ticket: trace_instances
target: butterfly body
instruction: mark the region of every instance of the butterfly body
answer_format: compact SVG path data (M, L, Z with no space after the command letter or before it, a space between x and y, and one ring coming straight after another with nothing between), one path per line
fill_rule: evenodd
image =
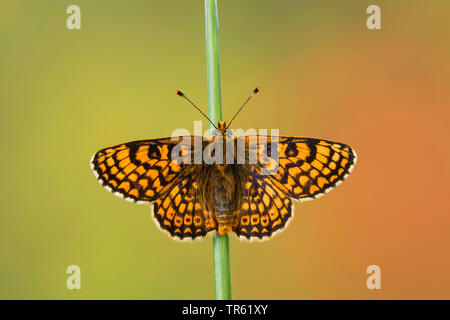
M238 217L239 207L242 201L242 184L246 179L244 164L236 164L237 160L234 156L232 164L227 164L226 148L231 146L236 147L233 143L231 136L226 134L226 126L225 122L219 122L218 131L207 143L206 148L218 149L217 144L221 144L222 156L218 163L208 164L198 164L194 165L194 174L197 178L200 187L199 191L200 195L199 199L201 207L205 209L209 214L217 225L217 232L220 234L226 234L231 233Z
M223 234L231 232L232 230L231 226L236 216L235 214L239 203L238 198L239 194L236 188L236 177L233 169L231 165L209 165L202 169L210 172L205 175L205 182L201 177L198 181L203 182L203 195L201 198L201 204L207 211L212 213L214 219L218 225L218 232Z
M350 173L356 162L356 154L352 148L343 144L320 139L293 137L248 136L232 137L226 129L225 122L219 122L217 133L210 139L191 136L134 141L99 150L92 158L91 166L100 183L108 190L121 197L134 202L151 203L153 211L153 217L158 227L177 240L189 240L203 237L210 232L217 232L221 234L236 233L240 239L257 240L264 240L285 229L294 214L292 200L305 201L318 198L340 184ZM181 142L191 146L200 140L201 148L180 149L180 154L191 161L184 162L172 157ZM207 154L209 150L214 162L205 160L199 163L193 160L198 156ZM244 147L244 157L239 151L239 146ZM250 159L269 160L255 163ZM276 170L264 172L269 166ZM217 153L220 145L224 154Z

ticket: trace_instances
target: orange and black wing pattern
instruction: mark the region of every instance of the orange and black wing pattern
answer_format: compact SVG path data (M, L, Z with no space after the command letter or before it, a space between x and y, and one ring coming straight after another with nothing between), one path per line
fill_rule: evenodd
M209 213L203 208L202 204L199 186L196 180L194 169L183 175L174 185L171 190L158 199L153 204L153 218L160 229L166 232L174 239L184 241L203 237L209 232L216 229L217 225L211 213Z
M264 240L269 238L285 228L289 222L289 220L292 216L292 200L282 191L266 176L262 175L257 166L249 166L247 171L249 175L248 180L244 187L245 193L243 197L238 215L234 225L233 230L240 239L255 240L255 239Z
M342 183L346 179L353 169L357 159L356 153L350 146L343 144L324 140L308 138L284 137L280 137L278 144L279 168L278 172L270 176L270 179L291 197L300 201L304 201L316 199L323 195Z
M252 157L252 152L258 159L259 163L265 163L265 165L249 165L249 182L244 188L248 191L244 196L248 203L244 202L239 213L240 218L235 227L238 236L249 239L263 239L268 237L287 226L288 221L293 215L293 209L290 198L299 201L304 201L316 199L335 188L345 180L353 169L357 159L355 151L347 145L320 139L293 137L275 137L276 141L272 141L274 137L249 136L235 138L238 140L243 138L250 158ZM254 225L246 217L253 217ZM267 169L265 174L263 169Z
M239 208L236 213L232 229L241 239L264 240L283 230L288 224L293 215L292 199L302 201L318 198L338 185L349 175L356 162L356 153L347 145L319 139L288 137L247 136L236 138L237 144L244 142L247 156L244 162L236 165L236 170L243 170L246 179L235 183L242 183L243 194L239 194ZM204 208L205 204L204 191L198 183L206 180L201 175L205 164L191 164L197 153L190 148L200 137L189 136L185 137L133 141L100 150L92 157L91 166L98 180L107 190L129 201L141 203L153 202L153 217L158 227L169 234L172 238L180 240L189 240L203 237L209 232L217 229L217 222L213 213ZM174 149L183 146L184 141L190 143L187 149ZM208 143L203 141L202 148L198 151L202 152ZM257 158L256 164L248 160ZM190 158L186 165L185 159Z
M167 191L174 185L181 175L184 165L181 161L173 161L171 155L174 147L185 138L184 142L189 139L195 139L192 137L181 137L177 139L165 138L158 139L133 141L102 149L95 154L91 161L91 167L99 182L109 191L120 197L132 202L141 203L146 203L154 201ZM184 151L180 151L181 156Z

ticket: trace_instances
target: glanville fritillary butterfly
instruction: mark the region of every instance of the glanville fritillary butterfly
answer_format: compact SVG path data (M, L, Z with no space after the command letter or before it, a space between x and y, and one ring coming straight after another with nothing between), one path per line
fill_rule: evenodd
M116 195L133 202L151 204L154 221L161 230L167 232L173 239L185 241L203 237L210 232L222 234L236 233L239 239L256 240L266 240L285 229L293 216L293 199L301 202L319 198L340 184L346 179L354 167L357 159L355 151L348 145L320 139L285 136L241 136L233 138L228 133L226 122L218 122L216 135L209 139L197 136L171 137L128 142L102 149L93 155L91 162L91 167L100 184ZM209 164L192 161L181 161L172 157L173 152L177 145L187 142L194 144L200 140L201 150L182 149L180 155L185 159L194 160L198 151L202 153L213 145L231 143L234 153L234 162L226 161L224 154L221 162ZM269 174L262 172L274 160L277 164L277 169ZM237 146L244 146L245 157L238 162ZM260 90L258 86L236 113L232 121L254 94ZM187 100L205 116L184 94L177 90L176 93ZM263 160L255 164L248 160L253 157ZM276 139L275 148L272 143Z

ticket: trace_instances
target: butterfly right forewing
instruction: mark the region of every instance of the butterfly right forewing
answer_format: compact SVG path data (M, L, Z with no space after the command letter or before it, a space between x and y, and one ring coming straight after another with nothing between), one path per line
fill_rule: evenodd
M262 136L244 136L236 138L237 144L245 145L246 151L247 170L249 179L245 187L244 202L238 213L238 220L234 228L238 236L249 239L263 239L272 235L286 227L289 220L293 214L291 199L303 201L317 198L339 185L351 172L356 162L356 154L352 148L344 144L319 139L291 137L276 137L275 144L272 137ZM247 163L252 156L258 158L258 163L254 164ZM275 170L273 164L276 163Z

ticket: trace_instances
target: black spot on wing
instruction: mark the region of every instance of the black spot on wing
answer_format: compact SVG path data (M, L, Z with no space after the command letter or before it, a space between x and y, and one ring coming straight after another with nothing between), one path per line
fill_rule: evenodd
M298 150L296 144L291 142L290 144L289 142L286 148L285 153L287 157L296 157L298 154Z

